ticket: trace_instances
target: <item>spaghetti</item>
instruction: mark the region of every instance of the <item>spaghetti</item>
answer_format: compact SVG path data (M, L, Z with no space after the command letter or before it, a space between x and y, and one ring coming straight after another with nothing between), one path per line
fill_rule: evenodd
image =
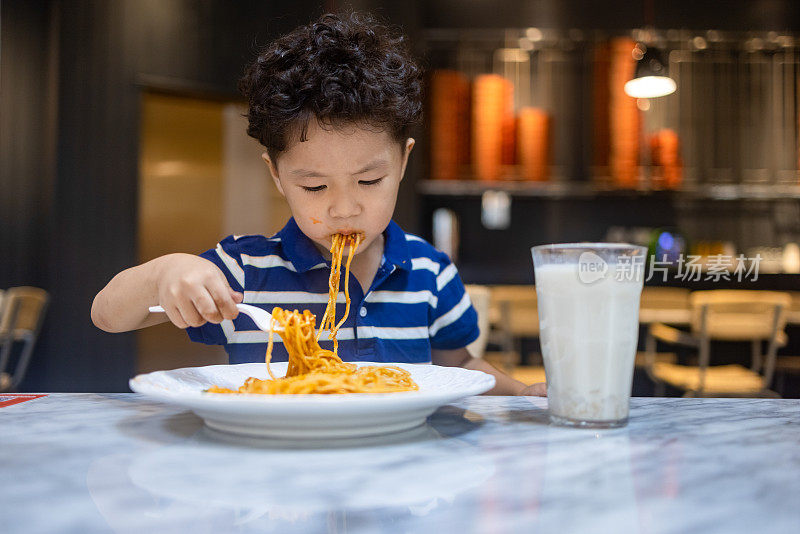
M272 310L272 317L283 329L282 337L289 356L286 377L276 378L270 367L274 331L270 330L266 358L267 370L270 377L263 380L251 377L236 391L230 389L213 386L206 391L212 393L290 394L382 393L418 390L418 386L406 370L393 366L359 366L344 362L333 352L320 347L315 334L315 317L308 309L301 313L296 310L291 312L277 307Z
M316 335L317 342L323 329L328 329L333 343L333 350L334 354L338 353L338 342L336 338L336 334L349 315L350 306L349 287L350 268L351 262L363 238L363 234L359 233L353 234L345 234L337 233L332 236L331 255L331 273L329 279L329 297L326 309L320 322L320 328ZM336 322L336 301L338 296L341 273L341 267L344 249L349 244L349 252L345 267L345 281L344 294L346 303L344 315L339 323Z

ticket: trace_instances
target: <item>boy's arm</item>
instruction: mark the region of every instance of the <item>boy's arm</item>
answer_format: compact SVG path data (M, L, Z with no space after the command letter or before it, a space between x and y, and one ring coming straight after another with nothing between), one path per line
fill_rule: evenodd
M546 386L543 382L529 386L514 379L484 360L472 357L466 348L452 350L432 350L432 364L444 366L456 366L485 372L494 376L496 380L496 386L485 394L489 395L525 395L546 396Z
M230 288L224 275L211 261L189 254L170 254L120 272L97 294L92 304L91 319L97 327L108 332L123 332L150 326L170 320L178 327L199 326L207 322L219 323L224 319L234 319L238 313L235 303L241 301L241 295ZM161 304L166 309L166 314L149 312L147 307Z

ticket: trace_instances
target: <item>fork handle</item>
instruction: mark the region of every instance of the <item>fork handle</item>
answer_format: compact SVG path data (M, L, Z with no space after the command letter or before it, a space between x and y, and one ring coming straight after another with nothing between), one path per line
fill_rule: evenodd
M165 309L161 306L160 305L156 306L151 306L148 308L149 312L154 313L165 313ZM279 332L283 331L283 326L282 328L279 324L278 326L273 320L273 331L275 332ZM246 312L241 312L244 313Z

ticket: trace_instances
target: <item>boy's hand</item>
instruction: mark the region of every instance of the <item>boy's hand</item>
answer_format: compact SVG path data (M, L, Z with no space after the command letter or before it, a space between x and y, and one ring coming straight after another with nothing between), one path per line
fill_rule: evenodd
M200 257L188 254L173 254L163 258L163 264L157 276L158 302L165 310L169 320L179 328L198 327L207 322L218 323L226 319L233 319L239 314L236 304L242 302L244 296L230 287L225 276L215 264Z
M536 383L525 387L518 395L531 396L536 396L547 397L547 391L546 382L542 382L540 383Z

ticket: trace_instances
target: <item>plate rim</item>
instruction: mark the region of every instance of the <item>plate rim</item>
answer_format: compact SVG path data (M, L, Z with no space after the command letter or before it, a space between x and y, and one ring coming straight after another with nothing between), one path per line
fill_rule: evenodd
M227 404L245 404L251 407L254 400L274 408L283 404L297 406L312 404L321 406L338 404L344 401L349 404L360 404L378 399L411 400L428 403L439 402L445 403L454 400L484 393L496 386L496 380L494 376L483 371L424 363L394 362L377 362L355 361L359 366L370 365L388 366L393 365L403 368L421 366L434 367L452 372L472 375L480 380L459 391L410 391L378 393L312 394L278 395L244 394L235 395L207 393L200 391L176 391L150 384L143 380L150 375L211 368L265 365L260 362L254 362L235 364L217 364L202 366L193 366L167 370L160 370L137 374L129 380L129 388L136 393L167 402L185 405L200 403L222 407ZM273 365L287 365L287 362L277 362Z

